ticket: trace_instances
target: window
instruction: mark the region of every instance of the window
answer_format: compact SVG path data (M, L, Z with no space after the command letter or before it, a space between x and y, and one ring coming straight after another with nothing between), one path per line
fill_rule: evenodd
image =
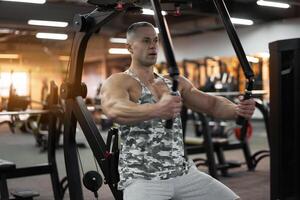
M9 96L9 90L12 83L14 89L16 90L16 94L20 96L28 96L29 94L29 88L28 90L29 80L28 73L24 72L12 72L14 73L8 72L0 72L0 96L7 97Z

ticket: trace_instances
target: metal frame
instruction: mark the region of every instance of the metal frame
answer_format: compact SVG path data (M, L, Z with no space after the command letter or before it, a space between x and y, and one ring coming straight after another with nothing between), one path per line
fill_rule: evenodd
M84 15L76 15L74 19L74 25L76 32L73 47L71 54L71 62L68 77L61 87L61 95L66 101L66 111L64 125L64 149L66 168L69 187L70 198L73 200L79 200L83 199L78 161L75 138L77 121L79 123L95 157L104 175L105 180L110 180L109 157L112 155L106 149L106 145L89 112L83 100L84 94L81 93L85 90L82 86L81 80L83 68L84 55L87 47L87 43L92 34L99 31L103 25L107 23L120 12L116 10L110 11L104 11L101 7L101 3L96 1L88 3L96 4L99 8L91 13ZM173 82L172 92L177 91L178 83L178 78L179 72L174 55L169 31L165 19L162 15L159 0L150 0L155 13L154 17L160 31L162 38L162 42L166 58L169 68L169 73ZM221 5L219 11L222 18L224 18L225 25L230 25L225 27L230 30L228 34L233 36L231 41L238 40L232 44L239 43L238 38L228 17L228 13L224 11L225 5L223 1L215 0L216 5ZM240 60L243 66L247 65L247 60L241 45L234 45ZM117 189L116 183L107 183L116 199L122 199L122 194ZM253 83L250 75L249 83L246 94L251 93ZM172 121L168 120L165 128L172 128ZM247 67L242 68L247 72L251 72L251 68L247 70ZM125 8L131 4L124 4ZM111 8L111 6L106 6L106 8Z
M104 175L105 180L108 180L110 175L108 165L108 158L109 154L106 150L106 145L94 121L83 100L81 92L81 82L84 57L88 41L92 34L100 30L100 28L120 12L115 10L113 11L100 12L99 10L96 10L86 15L77 15L74 19L74 24L76 31L71 57L70 69L67 80L61 87L61 94L66 100L66 106L64 124L64 151L66 168L70 199L75 200L79 200L84 199L82 191L80 176L77 153L76 147L77 149L75 138L77 121L79 123L95 157ZM115 199L121 199L122 195L117 189L116 185L109 183L109 186Z

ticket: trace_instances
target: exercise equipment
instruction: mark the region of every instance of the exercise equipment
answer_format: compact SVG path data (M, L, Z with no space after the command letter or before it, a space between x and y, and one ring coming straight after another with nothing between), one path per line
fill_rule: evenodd
M99 7L91 13L84 15L77 15L74 19L74 26L76 31L75 40L71 54L70 70L68 74L68 77L61 87L61 96L66 100L66 111L64 127L64 141L65 157L69 189L71 199L83 199L78 163L75 141L75 128L77 119L84 133L96 159L103 173L105 182L108 184L113 194L116 199L122 199L122 193L117 190L117 184L116 180L112 179L112 175L108 167L112 165L117 166L117 163L110 164L111 160L116 160L114 154L108 151L105 143L84 103L83 98L86 96L77 88L81 88L81 79L84 55L87 43L88 40L93 33L97 31L106 23L120 12L119 9L115 11L116 2L111 1L105 5L97 1L93 1L92 4L96 4ZM155 5L154 9L158 14L160 18L162 17L158 2L154 2L150 2ZM166 32L165 24L159 24L161 33ZM123 8L125 9L132 5L132 1L124 3ZM178 72L174 71L175 77ZM157 20L161 23L161 18ZM173 59L175 64L175 59Z
M58 101L58 89L53 82L51 85L51 91L50 106L54 109L50 113L49 125L48 154L48 163L40 164L35 166L31 166L27 167L17 168L15 164L12 162L4 160L0 160L0 190L1 200L9 200L9 194L7 184L7 179L24 177L40 175L49 174L51 178L52 187L54 194L54 200L62 200L65 189L64 182L65 184L64 178L61 182L59 179L56 161L55 154L55 142L57 135L56 116L56 110L55 108ZM11 194L17 199L26 199L30 200L39 195L35 192L26 190L27 191L16 191Z
M300 38L294 38L296 39L279 40L269 44L270 54L270 122L269 127L272 137L270 137L271 157L271 200L275 200L279 199L283 200L294 199L300 199L300 174L299 170L300 166L300 139L299 135L300 113L300 108L299 104L300 100L300 87L299 89L300 72L299 68L300 62Z
M115 154L113 154L107 150L107 146L93 121L92 117L85 105L83 99L85 96L82 91L81 80L83 68L83 64L84 56L88 41L92 34L100 31L101 27L108 22L115 16L120 13L121 9L125 10L131 6L147 4L150 1L122 1L122 6L119 5L119 1L112 1L106 2L95 0L90 0L87 2L98 6L93 12L83 15L76 15L74 18L74 28L76 32L74 40L75 42L72 46L70 68L67 79L61 86L61 96L66 100L66 108L64 126L64 147L67 176L69 187L70 198L73 200L79 200L83 199L78 162L76 151L75 135L76 125L78 121L89 144L96 160L100 167L103 173L105 182L107 183L116 199L122 199L122 193L117 190L117 182L110 182L112 176L110 167L112 158L115 158ZM173 86L172 90L176 92L179 72L175 60L168 30L164 19L161 13L161 9L158 0L150 0L155 13L155 20L162 36L163 45L168 63L169 71L173 81ZM252 77L251 68L247 66L247 60L231 22L223 1L219 1L215 0L218 10L224 21L229 35L232 35L231 39L240 60L248 78L249 82L246 93L245 99L250 97L253 84ZM114 9L117 5L119 9ZM169 122L167 127L171 127ZM115 167L118 164L113 163Z
M248 121L247 128L247 130L246 137L248 141L252 136L253 134L253 128L251 122ZM241 129L240 127L236 127L235 129L234 127L234 131L235 137L239 140L241 140Z
M192 81L193 85L197 88L199 89L201 85L202 81L203 83L203 78L207 78L207 73L206 69L202 70L204 71L204 74L201 73L201 70L203 66L205 66L204 64L199 62L195 60L184 59L182 62L183 73L184 77L185 77Z
M250 147L248 143L248 137L242 138L241 133L241 127L235 127L238 128L238 137L235 141L228 137L229 135L233 134L234 128L231 133L226 132L231 130L224 131L225 127L219 127L218 121L202 113L192 113L189 119L186 117L182 117L183 131L186 136L185 129L187 120L193 120L194 127L196 137L185 137L185 145L186 155L190 155L194 154L205 153L206 155L206 159L197 157L193 159L197 166L204 165L208 167L210 175L218 179L218 171L220 171L222 176L228 176L228 170L232 168L240 167L244 164L247 164L248 170L253 171L261 160L266 157L271 156L269 150L261 150L251 154ZM268 144L270 140L270 134L268 126L269 120L269 111L267 106L259 99L255 99L256 104L256 108L262 113L268 140ZM245 159L245 163L240 161L227 161L223 152L227 150L242 150ZM218 126L218 130L214 130L214 126ZM252 128L247 127L247 132ZM223 121L219 122L227 123L228 122Z

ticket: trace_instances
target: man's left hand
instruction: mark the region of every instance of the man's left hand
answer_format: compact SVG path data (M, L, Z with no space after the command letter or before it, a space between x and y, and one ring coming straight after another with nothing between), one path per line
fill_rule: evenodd
M247 119L250 119L252 116L254 112L255 108L255 101L252 99L246 99L248 100L243 100L238 103L237 108L237 115L244 117Z

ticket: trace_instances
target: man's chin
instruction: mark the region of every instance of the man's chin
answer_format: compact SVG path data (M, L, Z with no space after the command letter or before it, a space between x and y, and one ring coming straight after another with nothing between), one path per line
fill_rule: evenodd
M155 62L154 60L152 61L145 62L145 65L150 67L154 65L155 65L157 60L155 58Z

